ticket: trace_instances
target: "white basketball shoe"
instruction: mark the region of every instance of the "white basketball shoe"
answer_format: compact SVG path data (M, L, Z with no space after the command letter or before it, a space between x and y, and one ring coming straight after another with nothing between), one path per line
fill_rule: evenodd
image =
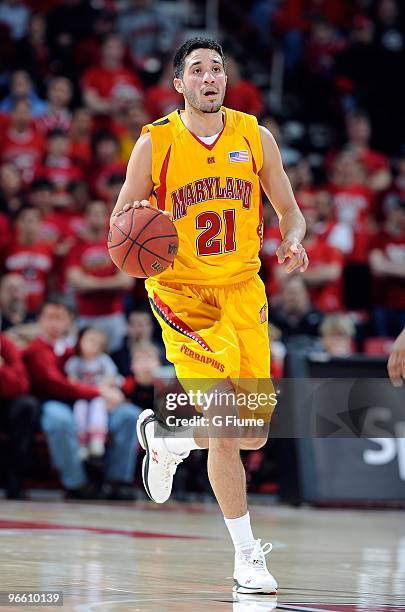
M233 612L269 612L277 609L277 598L278 597L266 594L244 594L233 592Z
M137 425L137 434L139 442L146 452L142 466L143 484L148 495L155 503L163 503L169 499L171 493L174 475L178 466L188 454L181 455L175 454L167 450L163 437L155 437L155 427L157 420L152 410L148 409L141 412L138 418Z
M276 595L278 586L276 580L267 569L265 557L272 549L272 544L268 543L261 545L261 539L255 541L255 547L250 553L246 554L239 552L235 554L234 583L233 591L237 593L262 593Z

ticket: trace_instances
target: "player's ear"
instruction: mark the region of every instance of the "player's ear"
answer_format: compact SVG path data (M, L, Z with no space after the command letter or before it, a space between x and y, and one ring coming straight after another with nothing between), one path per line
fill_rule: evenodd
M173 83L174 87L178 93L183 93L183 84L182 79L178 78L174 78Z

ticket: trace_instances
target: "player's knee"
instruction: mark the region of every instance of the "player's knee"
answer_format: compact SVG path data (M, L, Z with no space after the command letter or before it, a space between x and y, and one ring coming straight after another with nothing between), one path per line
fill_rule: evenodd
M238 453L240 446L240 442L239 438L233 437L228 438L211 438L209 444L210 452L217 452L223 454L231 454Z
M258 438L250 438L242 439L241 441L240 448L243 450L258 450L263 447L266 443L268 438L262 437Z

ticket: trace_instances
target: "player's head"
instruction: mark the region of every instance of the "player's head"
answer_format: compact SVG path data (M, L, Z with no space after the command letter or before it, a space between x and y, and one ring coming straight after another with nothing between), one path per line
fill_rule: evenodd
M201 113L215 113L219 111L224 99L227 79L225 71L225 59L221 45L214 40L202 38L194 38L187 41L178 49L173 60L174 74L174 86L176 90L184 95L185 103Z

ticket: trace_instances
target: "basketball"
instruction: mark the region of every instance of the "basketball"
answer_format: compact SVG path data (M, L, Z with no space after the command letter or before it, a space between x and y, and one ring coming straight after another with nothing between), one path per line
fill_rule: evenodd
M141 278L146 278L159 274L171 265L177 253L178 247L178 237L176 229L169 217L156 209L146 208L133 208L118 216L113 222L108 235L108 247L110 256L115 265L130 276Z

